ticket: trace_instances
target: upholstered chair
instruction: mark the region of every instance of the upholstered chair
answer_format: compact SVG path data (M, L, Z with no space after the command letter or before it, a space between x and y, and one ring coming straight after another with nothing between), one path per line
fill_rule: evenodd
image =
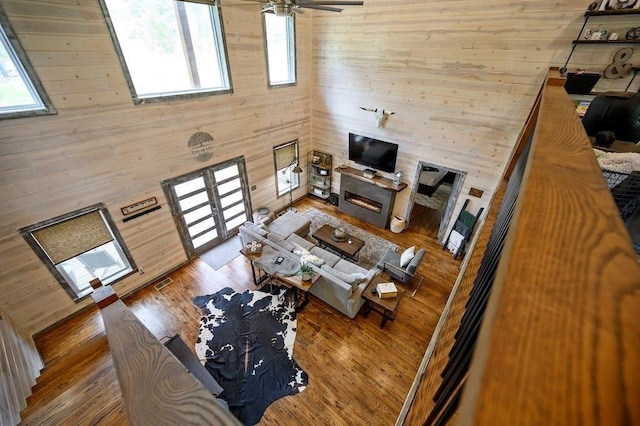
M385 253L377 264L377 269L378 269L387 273L393 278L404 284L408 283L414 275L426 252L423 248L419 249L415 252L415 247L411 247L401 252L397 252L396 250L390 250Z

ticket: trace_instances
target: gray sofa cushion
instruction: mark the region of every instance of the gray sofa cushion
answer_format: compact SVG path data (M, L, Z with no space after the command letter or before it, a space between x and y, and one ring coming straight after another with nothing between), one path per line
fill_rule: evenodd
M292 244L295 247L300 247L307 251L310 251L315 245L311 242L303 238L296 234L291 234L290 236L286 238L287 242Z
M282 247L283 248L288 251L293 251L295 247L293 244L285 240L283 236L275 232L271 232L267 235L267 239Z
M256 224L252 222L247 221L244 225L253 231L261 236L266 236L269 232L262 223Z
M279 217L268 225L269 232L275 232L286 237L294 233L303 237L308 234L311 221L296 213L289 210L287 213Z
M353 275L339 271L325 264L326 265L322 265L321 269L326 272L331 274L337 278L352 286L352 288L357 286L357 280Z
M326 265L333 267L340 259L340 257L326 250L316 246L315 246L309 251L314 255L324 260Z

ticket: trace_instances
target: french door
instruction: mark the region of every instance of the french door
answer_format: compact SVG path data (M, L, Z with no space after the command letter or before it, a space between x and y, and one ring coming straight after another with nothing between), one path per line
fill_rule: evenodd
M168 200L184 246L190 260L237 233L238 227L248 220L251 209L250 204L246 171L243 156L238 158L181 176L163 181L162 185Z

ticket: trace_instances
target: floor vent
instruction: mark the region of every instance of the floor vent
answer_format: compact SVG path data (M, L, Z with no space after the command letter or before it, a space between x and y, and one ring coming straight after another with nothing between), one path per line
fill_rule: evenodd
M171 278L167 277L161 281L155 284L154 287L156 290L160 290L167 286L173 282Z

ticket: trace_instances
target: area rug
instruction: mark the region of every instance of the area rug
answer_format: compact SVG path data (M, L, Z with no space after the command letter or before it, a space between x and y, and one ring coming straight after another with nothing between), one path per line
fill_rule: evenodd
M368 269L375 267L379 259L381 259L384 253L391 249L396 249L398 246L392 243L354 226L341 221L334 217L314 208L311 208L299 214L311 220L310 235L321 227L326 224L336 227L343 226L346 230L348 234L365 241L365 244L360 251L357 263L361 266Z
M240 255L240 251L242 248L242 243L240 237L236 235L208 251L199 256L201 259L215 270L219 269Z
M293 347L296 334L297 322L295 310L285 296L286 289L277 288L276 294L260 291L246 291L240 294L228 287L213 294L194 298L193 303L204 311L200 324L200 331L195 348L205 367L224 390L219 397L227 401L231 412L245 425L253 425L259 422L266 408L273 402L282 397L302 392L308 384L308 376L297 364L293 358Z
M442 183L438 188L431 196L426 195L418 193L415 194L415 203L419 204L437 211L441 211L446 205L448 201L452 191L452 185L448 183Z

